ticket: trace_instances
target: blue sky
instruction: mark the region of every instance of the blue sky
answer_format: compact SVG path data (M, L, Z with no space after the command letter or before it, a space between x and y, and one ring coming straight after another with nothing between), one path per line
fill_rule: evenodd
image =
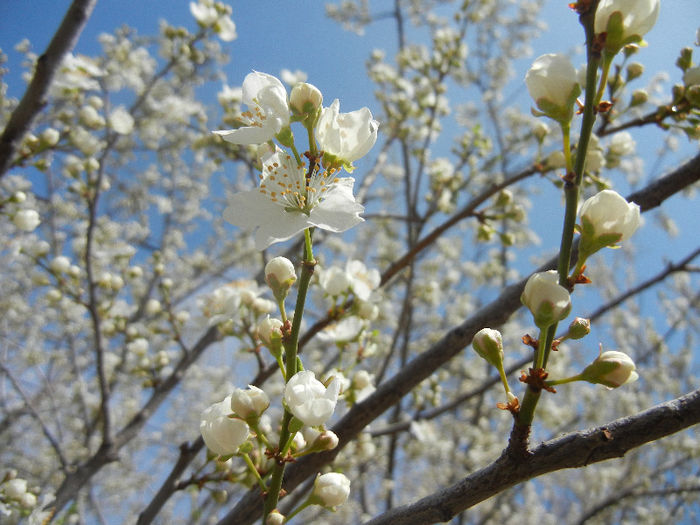
M230 1L239 38L223 45L230 53L231 61L223 69L231 84L240 84L247 73L254 69L277 75L282 68L306 70L310 81L320 88L328 102L339 97L342 110L348 111L367 105L376 112L372 85L366 78L365 63L372 48L386 49L389 57L396 48L395 30L390 20L381 20L369 26L364 38L346 31L324 16L324 2L316 0L286 1L284 0ZM2 0L0 4L0 47L9 57L7 78L10 96L20 97L25 85L21 78L21 56L12 49L22 38L29 38L37 54L44 50L71 1L67 0ZM142 35L157 34L160 19L165 18L172 24L196 28L187 0L100 0L80 40L76 52L91 55L99 53L98 35L125 24L135 27ZM700 2L696 0L663 0L659 20L647 37L650 46L639 51L638 60L645 64L647 73L637 87L642 87L654 71L667 70L673 83L680 81L680 72L673 64L682 46L692 45L700 20ZM575 14L569 9L567 0L548 0L543 13L550 29L533 43L534 57L547 52L569 52L582 47L583 36ZM681 155L673 155L653 173L649 171L662 145L663 132L649 125L642 133L634 133L639 152L643 152L647 177L656 177L683 157L697 152L697 144L680 139ZM638 240L643 255L645 244L658 253L659 245L673 260L685 254L686 247L658 232ZM521 105L525 111L531 103L522 79L533 59L524 59L515 64L516 75L508 92L515 98L504 102ZM550 254L558 245L559 232L545 226L537 230ZM697 212L692 204L673 210L689 223ZM371 2L373 12L384 12L394 4L388 0ZM213 103L217 85L201 92ZM583 57L573 60L576 66L583 62ZM658 271L658 265L650 265L650 272ZM700 50L695 52L697 63Z

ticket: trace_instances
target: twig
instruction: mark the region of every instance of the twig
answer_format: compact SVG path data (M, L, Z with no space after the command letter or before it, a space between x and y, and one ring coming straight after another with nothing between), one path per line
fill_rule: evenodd
M6 173L10 166L14 155L20 142L31 126L35 118L45 105L48 92L54 77L65 55L73 49L98 0L74 0L43 55L38 58L34 75L21 101L13 112L0 138L0 179Z

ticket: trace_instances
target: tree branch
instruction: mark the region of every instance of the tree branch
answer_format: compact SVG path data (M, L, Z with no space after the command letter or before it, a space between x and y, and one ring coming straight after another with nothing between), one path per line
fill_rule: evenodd
M54 77L65 55L73 49L98 0L74 0L59 27L45 51L38 59L34 75L25 92L20 102L12 114L0 138L0 179L8 171L15 153L20 142L31 126L34 119L46 104L46 98Z
M409 505L393 509L369 521L365 525L421 525L447 521L457 514L514 485L550 472L571 468L577 468L614 458L623 457L627 452L644 444L649 443L700 423L700 388L682 397L656 406L633 416L625 417L599 427L567 434L559 438L542 443L525 458L519 459L504 454L493 463L447 488Z

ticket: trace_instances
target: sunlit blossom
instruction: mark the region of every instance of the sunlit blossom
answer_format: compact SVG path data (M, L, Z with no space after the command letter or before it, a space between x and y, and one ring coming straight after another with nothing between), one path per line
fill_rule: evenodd
M272 139L285 127L289 125L290 117L290 111L288 106L286 89L279 79L269 74L254 71L245 77L242 88L242 101L248 106L248 110L242 113L243 126L236 129L213 131L227 141L236 144L261 144Z
M308 178L303 165L298 165L293 157L278 149L263 160L263 172L260 176L260 186L256 189L235 194L229 199L229 205L224 212L224 219L238 227L255 229L255 248L262 250L271 244L284 241L309 227L315 227L334 232L342 232L363 221L359 214L365 209L354 200L353 192L354 179L349 177L341 178L335 176L333 170L315 170Z

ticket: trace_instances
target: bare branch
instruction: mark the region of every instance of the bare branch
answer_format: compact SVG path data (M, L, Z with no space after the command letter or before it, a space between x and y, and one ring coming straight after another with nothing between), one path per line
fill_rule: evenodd
M596 428L567 434L561 437L541 444L528 456L522 459L517 459L504 454L492 464L478 471L449 487L409 505L393 509L370 521L365 525L419 525L447 521L460 512L514 485L550 472L571 468L578 468L609 459L623 457L627 452L644 444L652 442L700 423L700 389L681 397L632 416L625 417Z
M34 75L22 99L10 118L0 138L0 178L8 171L15 153L20 142L31 126L34 119L46 104L46 97L54 77L65 55L73 49L98 0L74 0L67 12L62 22L43 55L38 58Z

